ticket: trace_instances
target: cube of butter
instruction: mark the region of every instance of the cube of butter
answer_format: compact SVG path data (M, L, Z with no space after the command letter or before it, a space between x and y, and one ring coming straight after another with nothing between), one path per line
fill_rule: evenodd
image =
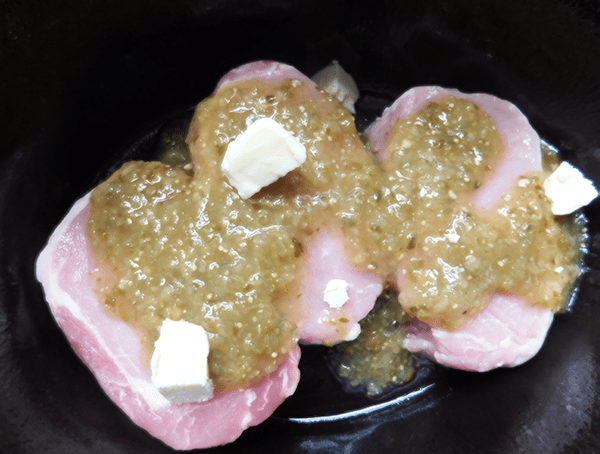
M331 308L341 308L349 299L348 292L349 284L345 280L337 279L333 279L328 282L324 291L324 301L328 303Z
M312 78L313 81L329 94L337 98L350 112L354 114L355 110L354 106L359 97L359 91L355 81L341 66L338 62L334 60L331 65L324 68L315 74Z
M151 360L152 382L162 395L166 397L173 404L192 402L202 402L213 398L213 384L208 375L208 366L207 359L209 351L208 337L205 331L201 326L181 320L175 321L166 318L161 326L159 339L155 343L155 349Z
M551 201L552 211L554 215L564 215L569 214L582 207L587 205L598 196L598 192L591 181L585 178L583 174L576 168L566 162L562 162L556 170L544 181L543 185L546 197Z
M306 161L306 147L292 134L275 121L269 118L261 118L253 123L250 127L229 144L221 165L221 169L231 185L236 188L240 196L245 199L255 194L262 188L274 182Z

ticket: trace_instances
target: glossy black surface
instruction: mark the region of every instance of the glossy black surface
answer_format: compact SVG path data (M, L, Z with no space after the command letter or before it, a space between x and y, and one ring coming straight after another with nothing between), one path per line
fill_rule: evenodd
M356 79L363 95L358 105L357 126L364 129L398 94L415 85L438 84L470 91L483 91L511 100L523 110L542 137L559 148L563 156L600 184L600 11L596 2L554 0L485 2L457 1L254 1L73 1L0 1L0 452L100 453L167 452L171 450L139 429L105 396L85 366L77 359L51 316L33 272L34 261L49 234L75 200L108 175L110 169L127 159L147 156L155 147L162 126L210 93L219 77L231 67L256 59L273 59L288 62L310 75L336 58ZM540 355L520 368L475 375L426 365L415 382L374 402L357 393L347 393L329 372L321 348L305 349L302 362L303 380L298 391L265 423L244 433L235 443L206 452L225 453L433 452L494 453L600 452L600 400L597 389L600 360L600 222L597 201L585 210L590 222L589 272L584 275L572 313L557 316ZM339 417L330 417L363 408L370 410Z

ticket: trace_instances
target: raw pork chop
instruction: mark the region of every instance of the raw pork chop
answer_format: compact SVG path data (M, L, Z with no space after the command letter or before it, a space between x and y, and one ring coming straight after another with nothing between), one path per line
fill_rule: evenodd
M315 85L310 78L292 66L278 62L272 61L257 61L248 63L231 70L220 79L215 89L215 93L219 91L224 84L241 80L258 79L266 81L276 82L291 79L297 79Z
M248 427L261 423L295 390L301 376L297 367L300 356L299 347L295 347L277 371L244 391L223 393L206 402L172 405L156 390L151 381L150 371L140 364L141 340L130 326L104 311L90 284L89 272L92 266L86 235L89 200L89 194L76 203L55 231L37 261L37 277L42 284L53 315L77 354L91 370L106 393L135 423L174 449L194 449L215 446L233 441Z
M547 332L552 322L553 316L551 311L534 308L511 296L496 294L484 309L463 329L450 333L443 330L431 328L418 320L409 327L404 346L410 351L423 353L442 364L454 368L482 372L503 366L518 366L536 355L543 343Z
M383 287L381 279L375 275L356 269L345 253L343 235L334 220L318 233L312 236L304 247L306 251L298 269L298 275L291 290L275 303L279 310L287 314L300 329L301 343L323 343L331 345L341 341L354 339L360 332L359 322L373 307ZM288 79L297 79L307 83L317 92L317 85L304 74L291 66L271 61L258 61L243 65L227 73L217 84L216 92L224 85L238 80L259 79L266 81L278 82ZM328 282L334 279L345 280L349 286L347 291L349 299L342 308L332 309L324 299L324 292Z
M412 352L421 352L447 366L468 370L483 371L502 366L516 366L533 357L542 345L553 318L551 311L532 308L519 298L495 294L482 312L464 328L455 332L434 329L418 320L410 329L404 346ZM486 94L465 94L453 89L438 87L417 87L406 92L369 128L368 133L382 160L387 160L388 133L396 122L414 113L431 100L450 95L471 100L490 115L502 137L505 148L502 159L490 177L471 197L474 208L481 213L492 211L502 196L514 186L521 175L541 170L541 153L539 137L523 114L511 103Z

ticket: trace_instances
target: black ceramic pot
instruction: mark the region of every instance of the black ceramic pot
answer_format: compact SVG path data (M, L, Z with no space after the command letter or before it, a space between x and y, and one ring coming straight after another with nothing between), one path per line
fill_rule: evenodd
M600 9L595 1L393 1L262 0L102 1L92 0L43 2L2 0L0 6L0 452L101 453L167 452L171 450L134 425L104 394L87 368L78 360L52 317L34 275L34 259L70 205L126 159L153 157L164 124L183 114L212 91L218 78L230 68L255 59L275 59L291 64L310 75L336 58L355 78L363 95L357 106L357 126L363 130L398 94L415 85L432 84L494 94L518 105L545 140L559 148L562 155L600 185ZM323 348L305 348L301 365L304 376L298 391L263 425L247 430L237 442L208 452L221 453L377 453L416 452L499 453L600 452L600 398L597 391L600 356L600 222L597 201L584 210L590 221L590 252L586 261L589 270L583 277L572 311L556 318L541 353L521 367L480 374L451 371L439 366L425 365L415 383L376 400L345 391L327 368Z

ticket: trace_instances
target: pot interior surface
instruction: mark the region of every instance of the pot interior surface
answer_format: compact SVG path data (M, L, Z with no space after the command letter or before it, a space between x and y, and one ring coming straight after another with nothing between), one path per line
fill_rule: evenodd
M562 156L600 185L600 12L593 2L541 1L457 2L275 1L83 1L62 0L48 5L9 1L2 4L0 59L3 68L0 86L0 170L0 452L170 452L168 448L131 422L104 394L84 364L75 355L51 315L33 271L35 260L50 234L74 201L99 183L126 160L155 158L165 128L188 117L193 106L211 93L218 79L228 70L246 62L267 59L289 63L310 76L336 59L355 79L361 92L356 115L357 129L363 130L404 91L417 85L440 85L468 92L486 92L511 101L523 111L542 138L559 149ZM302 380L298 390L264 424L246 431L235 443L206 451L218 453L251 452L327 453L392 452L590 452L600 449L600 404L597 385L600 360L600 307L597 296L600 279L599 201L584 209L589 222L589 255L571 312L557 316L540 354L523 366L480 374L450 370L424 361L415 380L378 398L346 390L327 365L325 347L304 347L301 363Z

